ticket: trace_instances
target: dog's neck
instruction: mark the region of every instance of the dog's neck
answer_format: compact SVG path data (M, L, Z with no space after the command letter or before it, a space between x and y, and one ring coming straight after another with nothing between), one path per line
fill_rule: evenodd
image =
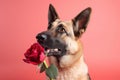
M59 68L59 76L58 74L57 80L89 80L87 79L88 77L87 78L88 70L86 63L85 65L83 54L80 59L74 64L74 66L69 67L71 68L64 68L66 69Z

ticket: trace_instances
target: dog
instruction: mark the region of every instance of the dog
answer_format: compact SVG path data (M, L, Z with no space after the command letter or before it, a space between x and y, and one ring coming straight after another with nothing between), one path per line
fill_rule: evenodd
M87 26L90 16L91 12L91 8L89 7L84 10L77 15L77 16L72 19L68 21L66 21L60 20L60 19L55 9L52 4L49 5L48 18L48 27L47 31L44 31L40 33L38 33L36 37L38 42L45 48L45 53L47 53L49 57L48 58L50 64L53 64L57 66L58 70L58 75L56 79L57 80L91 80L88 72L88 68L87 65L84 60L83 51L83 47L82 43L79 39L86 30Z

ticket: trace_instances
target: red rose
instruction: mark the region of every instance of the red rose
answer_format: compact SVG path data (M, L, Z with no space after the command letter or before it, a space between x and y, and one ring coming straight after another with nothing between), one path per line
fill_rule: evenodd
M23 59L23 61L27 63L31 63L35 65L37 65L43 62L45 58L44 52L44 48L40 45L38 43L34 43L24 54L24 55L26 59Z

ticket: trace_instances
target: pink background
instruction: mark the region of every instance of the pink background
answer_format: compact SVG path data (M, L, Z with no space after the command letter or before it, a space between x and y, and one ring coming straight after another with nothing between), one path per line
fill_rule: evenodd
M43 74L36 73L36 66L29 64L24 63L22 60L24 57L24 53L29 47L32 44L36 41L35 37L37 33L47 29L47 23L48 7L51 2L55 7L61 18L61 19L66 20L73 18L75 16L81 11L86 8L90 6L92 8L92 12L90 21L86 32L82 37L82 41L84 44L84 52L85 58L89 68L89 72L91 76L92 80L120 80L120 8L120 0L58 0L7 0L0 0L0 80L45 80L45 78Z

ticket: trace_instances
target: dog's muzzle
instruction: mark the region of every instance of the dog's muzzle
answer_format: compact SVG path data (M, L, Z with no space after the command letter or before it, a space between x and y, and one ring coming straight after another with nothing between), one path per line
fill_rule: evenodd
M55 37L52 36L50 32L46 31L45 32L39 33L36 37L37 40L39 44L40 44L44 47L45 51L45 53L49 56L54 56L59 57L63 56L66 52L66 46L64 41L59 38Z

